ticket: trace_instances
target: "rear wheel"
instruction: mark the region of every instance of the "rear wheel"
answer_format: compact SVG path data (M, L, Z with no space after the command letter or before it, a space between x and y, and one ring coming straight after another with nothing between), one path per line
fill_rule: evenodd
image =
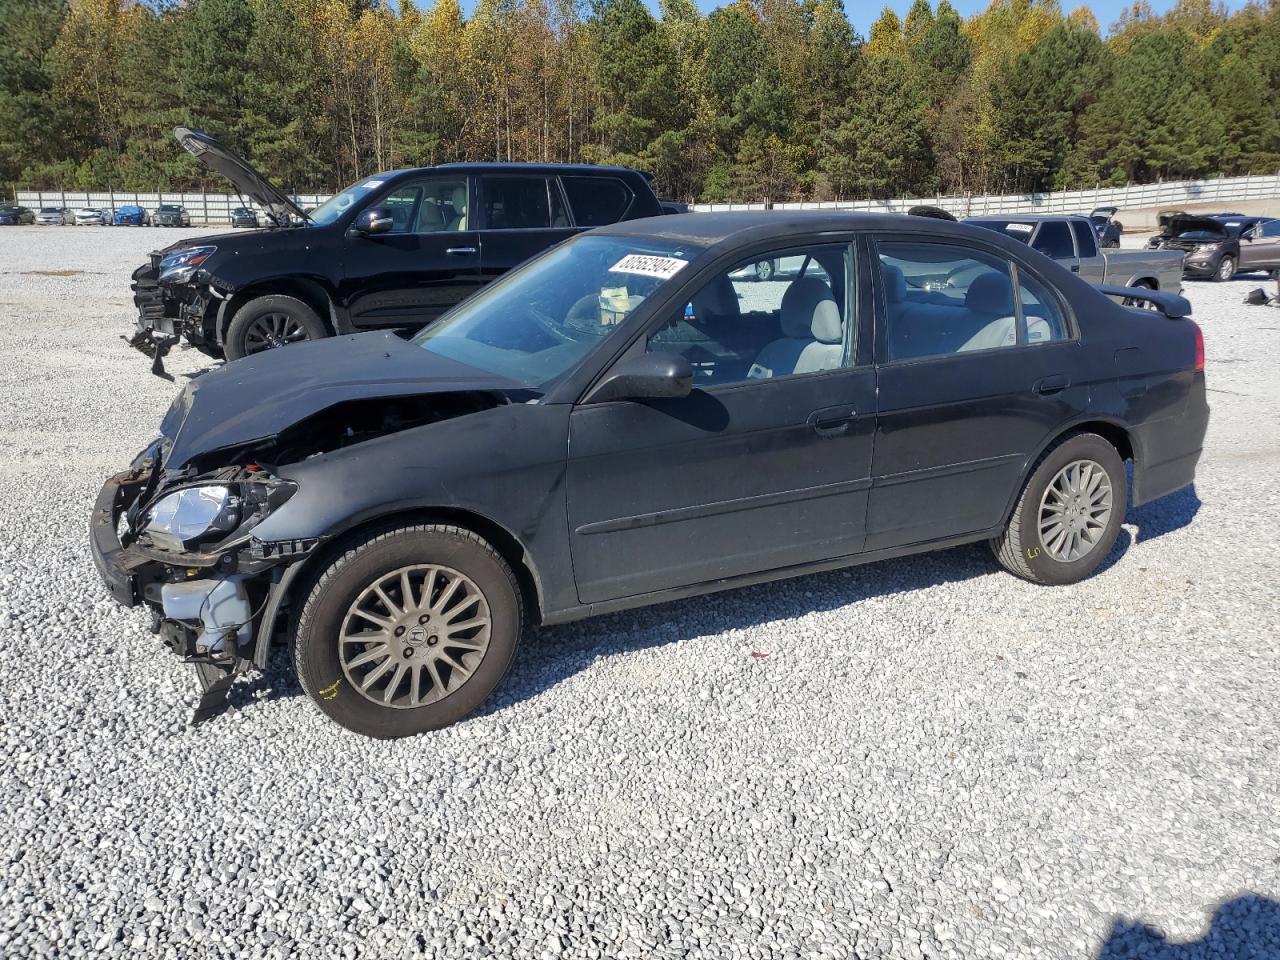
M327 326L311 307L296 298L282 295L272 295L251 300L237 310L227 330L224 347L227 359L231 360L295 343L327 337L329 333Z
M377 738L398 738L456 723L483 703L505 676L518 646L523 616L520 592L510 567L489 544L471 531L443 524L403 527L369 538L335 560L321 575L310 592L300 616L294 650L295 667L305 690L322 711L348 729Z
M773 278L775 271L775 263L771 260L766 260L756 263L755 268L756 278L761 281L767 281Z
M1130 297L1123 300L1123 305L1139 309L1154 310L1158 309L1153 302L1145 299ZM1145 281L1140 281L1131 285L1135 288L1146 289L1154 289L1152 285Z
M1097 434L1083 433L1071 436L1043 455L1028 479L1004 534L990 542L997 559L1009 572L1034 583L1058 585L1074 583L1087 578L1108 554L1118 535L1127 504L1127 479L1122 458L1111 444Z
M1231 255L1224 255L1220 261L1215 271L1214 279L1219 282L1229 281L1234 277L1236 270L1236 261Z

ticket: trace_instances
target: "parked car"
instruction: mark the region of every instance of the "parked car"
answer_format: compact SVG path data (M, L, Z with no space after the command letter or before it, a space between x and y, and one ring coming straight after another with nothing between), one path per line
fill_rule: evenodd
M1062 266L1002 232L920 218L815 212L716 214L622 222L577 236L532 259L408 339L373 331L251 356L189 383L168 410L157 439L102 488L90 524L97 567L118 602L150 608L160 637L203 676L202 717L220 708L236 671L263 666L278 623L286 630L300 682L322 711L344 726L379 738L413 734L454 723L481 705L507 672L526 624L549 624L764 581L986 539L1007 571L1038 584L1070 584L1089 576L1112 550L1129 499L1140 505L1192 483L1208 420L1201 334L1181 296L1149 292L1163 313L1122 308ZM811 257L826 273L769 286L732 279L744 265L798 255Z
M259 227L259 221L256 213L251 209L244 207L232 209L231 218L233 228L240 228L244 227L255 228Z
M275 229L192 239L159 251L132 275L139 318L132 344L154 359L157 373L166 351L182 337L211 356L233 359L287 344L366 329L414 330L524 260L587 228L619 220L659 215L662 209L643 175L629 168L576 165L497 163L450 164L378 174L359 181L308 214L245 162L208 135L179 127L174 134L185 149L228 179L270 217Z
M157 207L151 219L152 225L158 227L189 227L191 223L189 212L182 205L162 204Z
M1269 217L1227 213L1223 214L1181 214L1166 218L1159 234L1148 240L1148 248L1155 250L1177 250L1185 253L1184 276L1225 281L1232 279L1238 271L1280 270L1280 249L1274 241L1274 228L1266 225L1278 222Z
M821 264L808 255L796 255L765 259L743 265L730 278L735 281L744 280L777 281L793 279L807 274L827 278Z
M115 225L150 226L151 218L149 212L141 206L131 204L122 206L116 210L113 220Z
M0 204L0 225L14 225L33 224L35 219L35 212L23 206L12 204Z
M1031 216L970 218L963 221L1019 239L1057 261L1095 286L1111 285L1177 293L1181 289L1182 269L1181 254L1171 251L1137 251L1101 250L1091 221L1084 216ZM1151 302L1142 300L1134 305L1150 306Z
M93 225L104 226L111 223L111 216L110 211L87 207L76 209L73 214L73 223L78 226L84 226Z
M1112 206L1101 206L1094 209L1088 216L1093 225L1099 247L1106 248L1119 248L1124 225L1115 217L1119 208Z
M59 207L41 207L35 213L34 222L38 225L68 225L74 222L73 212L69 208Z

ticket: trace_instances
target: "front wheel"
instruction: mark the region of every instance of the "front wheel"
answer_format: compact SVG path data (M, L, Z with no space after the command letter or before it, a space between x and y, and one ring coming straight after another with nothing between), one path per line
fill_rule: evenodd
M1031 582L1048 585L1072 584L1089 577L1108 554L1118 535L1127 504L1127 478L1123 461L1114 447L1099 435L1084 432L1068 438L1044 454L1031 473L1004 533L990 542L996 558L1006 570Z
M299 342L321 339L330 335L326 325L311 307L296 298L282 295L270 295L251 300L237 310L228 327L224 345L227 360L234 360L253 354Z
M1236 262L1233 257L1229 255L1224 255L1220 261L1217 267L1214 275L1214 279L1219 282L1223 282L1231 280L1234 276L1236 271Z
M488 543L470 531L454 526L417 524L376 535L354 546L324 570L311 590L300 615L294 647L295 666L304 689L322 711L343 726L358 733L383 739L408 736L450 725L468 715L484 702L505 676L518 646L523 616L520 592L510 567Z

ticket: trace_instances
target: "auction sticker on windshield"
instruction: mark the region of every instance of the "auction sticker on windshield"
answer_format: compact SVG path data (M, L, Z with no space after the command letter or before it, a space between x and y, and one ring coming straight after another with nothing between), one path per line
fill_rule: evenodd
M609 272L632 274L655 277L661 279L669 279L682 268L687 265L688 261L676 258L641 254L629 254L609 268Z

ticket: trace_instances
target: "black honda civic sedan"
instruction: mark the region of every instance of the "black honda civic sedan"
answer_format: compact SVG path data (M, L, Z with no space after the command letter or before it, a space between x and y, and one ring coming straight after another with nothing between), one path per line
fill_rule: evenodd
M507 673L523 629L726 588L985 539L1007 571L1038 584L1070 584L1090 575L1112 548L1126 510L1192 483L1208 420L1201 335L1181 297L1143 292L1159 311L1127 309L1026 245L988 230L935 220L825 213L754 213L656 218L595 229L541 254L405 341L387 332L346 336L248 357L190 383L173 402L156 440L102 489L90 526L100 573L120 603L148 605L163 642L196 666L206 689L200 715L216 712L234 675L264 664L273 635L286 634L302 684L323 711L348 728L377 737L407 736L455 722L480 706ZM800 259L787 279L757 280L753 263Z

